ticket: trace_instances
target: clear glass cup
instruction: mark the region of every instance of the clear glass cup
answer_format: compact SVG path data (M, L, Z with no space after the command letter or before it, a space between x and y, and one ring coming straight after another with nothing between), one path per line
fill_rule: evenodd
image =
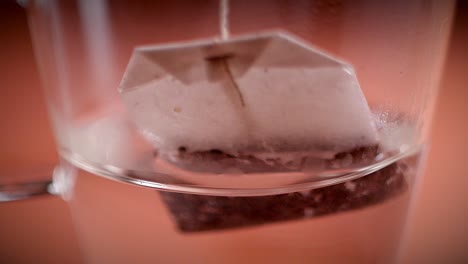
M55 170L52 192L61 194L70 204L85 259L90 263L237 263L241 262L258 263L391 263L397 259L411 202L423 166L428 134L441 66L444 56L453 6L452 1L247 1L239 0L228 3L228 9L222 9L220 1L58 1L36 0L27 5L35 51L43 79L43 84L62 162ZM328 134L338 135L337 141L323 148L317 157L309 153L317 151L296 142L292 152L306 152L299 163L268 160L269 155L284 154L275 144L279 139L269 136L264 142L274 147L257 150L242 145L244 156L238 156L216 146L237 129L237 123L217 134L209 126L190 134L186 122L172 123L164 119L149 101L151 94L142 93L136 103L121 88L129 71L135 49L177 42L194 45L194 40L209 39L208 43L224 42L222 12L226 13L230 37L279 30L310 46L312 51L341 65L327 84L337 84L337 75L345 73L358 81L356 97L361 89L365 100L357 103L353 100L338 104L339 93L322 93L322 102L288 87L294 81L278 78L288 84L277 89L284 94L284 100L268 106L265 119L277 111L294 112L300 103L308 110L322 103L327 111L316 115L310 111L310 120L293 123L293 113L275 121L279 124L255 135L263 136L284 126L293 136L280 139L286 145L297 139L298 130L309 131L314 121L321 127L335 119L337 129L328 129ZM183 145L177 149L178 160L171 160L172 153L159 146L162 131L173 125L180 125L180 130L168 130L167 138L176 133L178 141L193 140L214 147L195 152ZM352 143L345 151L339 137L344 130L365 131L366 123L377 140L366 145ZM161 106L175 98L192 99L182 92L168 97L154 96ZM182 50L168 59L168 64L180 66L186 58ZM176 115L184 109L210 109L209 103L194 108L174 106L170 115ZM283 67L294 73L308 69L299 63ZM159 125L160 129L148 130L147 117ZM347 111L360 117L350 123L345 118ZM286 58L298 50L293 47L280 55ZM138 102L149 112L135 112ZM241 87L246 94L258 87ZM265 72L277 70L274 66L265 65ZM323 80L324 72L311 81ZM365 113L356 114L355 108L362 108ZM188 162L188 166L179 166L182 159ZM242 163L260 169L244 168ZM254 126L264 119L256 117Z

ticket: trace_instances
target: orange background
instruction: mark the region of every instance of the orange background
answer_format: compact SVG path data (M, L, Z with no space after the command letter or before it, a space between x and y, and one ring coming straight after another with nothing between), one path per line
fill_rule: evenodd
M466 48L468 44L467 28L468 24L468 1L460 1L459 3L437 106L432 131L432 145L425 174L415 212L409 227L409 234L404 259L404 263L461 263L468 262L468 253L465 252L468 245L468 229L466 225L468 213L468 198L465 194L465 186L468 186L468 167L463 163L468 162L468 152L465 137L468 133L467 117L468 113L468 88L465 87L468 82L468 58ZM24 12L12 1L1 1L0 6L0 55L0 74L3 88L0 103L1 128L0 133L0 182L5 181L10 172L18 168L29 168L54 163L57 158L54 147L54 141L41 91L38 86L39 78L35 66ZM0 263L81 263L78 245L75 236L71 219L66 204L56 197L42 197L32 200L0 204Z

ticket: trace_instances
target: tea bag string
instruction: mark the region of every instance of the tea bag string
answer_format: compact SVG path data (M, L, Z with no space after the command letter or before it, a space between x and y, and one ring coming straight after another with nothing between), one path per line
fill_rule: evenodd
M221 39L223 40L227 40L229 37L229 22L228 18L229 12L229 0L220 0L220 25Z
M220 66L226 77L227 88L226 92L231 95L229 96L242 119L242 122L245 130L247 141L250 141L251 137L253 123L246 105L244 97L239 87L229 64L229 56L221 56L217 62L218 65ZM219 12L220 20L220 25L221 40L225 41L229 39L230 35L229 28L229 0L220 0L220 14Z
M213 61L217 63L222 69L226 76L230 87L234 91L238 98L238 102L241 107L245 107L245 102L241 91L235 79L228 62L229 56L223 56L218 59ZM221 37L222 40L228 40L229 36L229 19L228 21L229 13L229 0L220 0L220 7L219 11L220 23L219 22Z

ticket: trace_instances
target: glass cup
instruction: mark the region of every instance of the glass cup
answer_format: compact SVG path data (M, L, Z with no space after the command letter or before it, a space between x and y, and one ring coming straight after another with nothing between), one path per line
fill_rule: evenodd
M64 197L70 205L85 259L90 263L243 263L391 263L397 260L412 199L423 167L431 118L452 15L453 2L449 1L246 1L69 1L38 0L27 3L31 32L52 122L62 161L54 172L54 183L48 190Z

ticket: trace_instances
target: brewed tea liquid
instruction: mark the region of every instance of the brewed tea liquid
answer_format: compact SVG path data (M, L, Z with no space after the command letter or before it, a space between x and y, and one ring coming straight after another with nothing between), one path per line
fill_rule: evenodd
M85 257L89 263L267 263L391 263L396 256L407 213L410 197L408 190L401 194L379 204L358 209L315 218L292 220L242 228L189 233L179 231L172 216L163 201L159 192L106 179L77 168L78 174L74 196L71 205ZM406 162L411 169L416 169L416 156L399 162ZM412 181L414 170L412 174L407 174L408 180Z
M352 208L336 208L323 215L312 215L317 212L304 210L304 216L282 221L266 221L262 223L230 228L217 228L192 232L183 232L177 222L178 218L183 217L197 221L205 221L199 212L179 210L178 215L171 213L171 206L158 190L124 183L117 180L120 175L106 175L114 177L114 181L92 173L94 164L71 160L76 171L76 179L70 204L85 259L90 263L286 263L392 263L396 258L401 241L409 204L411 189L416 176L420 154L416 153L388 164L383 170L392 166L403 168L402 187L384 199L373 201L369 194L375 186L369 185L369 192L361 190L359 201L360 205ZM356 188L368 177L381 177L378 171L343 184L339 194L342 200L357 199ZM389 177L380 188L392 188L393 178ZM307 190L282 195L309 195ZM173 196L178 194L173 192L163 194ZM202 190L196 197L203 197ZM327 206L326 199L321 205ZM271 210L278 212L278 207Z

